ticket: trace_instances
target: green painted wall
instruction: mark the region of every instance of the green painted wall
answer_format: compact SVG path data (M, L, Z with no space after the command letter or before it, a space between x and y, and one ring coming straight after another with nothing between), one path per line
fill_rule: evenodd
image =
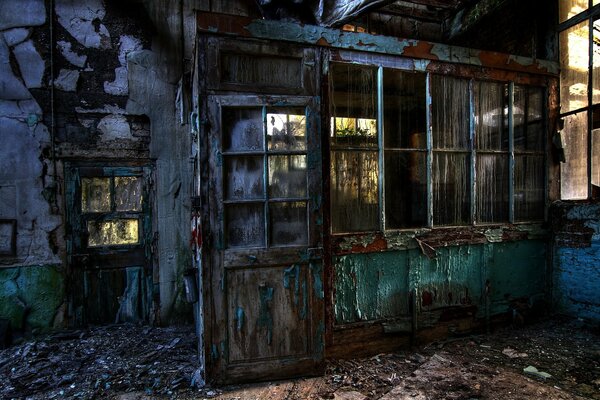
M5 268L0 268L0 318L9 319L12 330L43 330L53 327L56 321L61 319L60 308L64 301L65 291L63 268L59 265L46 265L42 266L28 266Z
M341 256L334 259L334 283L335 289L334 308L336 324L409 316L409 293L416 289L420 311L426 311L455 306L475 306L479 317L485 316L485 291L488 280L490 291L489 303L491 315L508 311L512 302L521 297L533 302L544 298L546 286L546 261L547 243L541 239L516 242L492 243L462 246L451 246L437 249L437 257L429 259L416 249Z

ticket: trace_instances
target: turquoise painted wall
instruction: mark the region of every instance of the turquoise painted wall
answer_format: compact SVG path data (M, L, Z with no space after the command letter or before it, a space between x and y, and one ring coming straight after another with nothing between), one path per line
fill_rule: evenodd
M600 205L587 203L570 203L563 202L553 205L552 211L554 236L553 249L553 295L554 305L557 311L573 316L600 321Z
M486 281L490 283L490 315L508 312L513 301L519 298L531 303L546 299L547 242L543 240L527 240L523 241L446 247L437 249L437 257L430 259L423 255L419 249L402 250L340 256L334 260L334 285L335 289L334 308L336 324L409 316L409 292L416 290L421 311L434 310L441 307L462 306L475 306L479 317L485 316L485 295Z
M9 319L12 330L44 330L52 327L62 320L61 306L64 302L65 290L64 280L65 278L62 266L58 265L45 265L43 266L28 266L4 268L0 268L0 318Z

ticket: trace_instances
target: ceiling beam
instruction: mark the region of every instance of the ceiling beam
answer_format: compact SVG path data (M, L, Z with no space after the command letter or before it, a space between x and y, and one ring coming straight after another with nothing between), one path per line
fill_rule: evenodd
M450 40L466 33L473 27L486 17L492 14L510 1L511 0L482 0L475 3L471 6L461 10L449 19L448 25L449 29L448 36Z

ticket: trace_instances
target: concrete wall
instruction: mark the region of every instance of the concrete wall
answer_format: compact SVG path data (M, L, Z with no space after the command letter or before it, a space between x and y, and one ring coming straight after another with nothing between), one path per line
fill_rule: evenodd
M552 223L554 235L553 246L553 300L557 311L576 317L591 319L600 323L600 204L565 202L558 202L553 205L551 212Z

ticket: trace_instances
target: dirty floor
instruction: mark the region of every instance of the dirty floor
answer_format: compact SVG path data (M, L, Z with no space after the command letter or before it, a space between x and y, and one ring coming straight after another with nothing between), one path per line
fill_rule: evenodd
M526 326L504 328L488 335L478 335L432 343L409 350L359 359L330 361L323 377L214 388L194 389L189 387L196 360L194 333L191 327L152 328L129 325L120 325L59 333L20 343L0 352L0 398L56 399L63 398L161 399L165 398L234 400L257 399L383 399L465 399L600 399L600 331L577 320L554 318Z

